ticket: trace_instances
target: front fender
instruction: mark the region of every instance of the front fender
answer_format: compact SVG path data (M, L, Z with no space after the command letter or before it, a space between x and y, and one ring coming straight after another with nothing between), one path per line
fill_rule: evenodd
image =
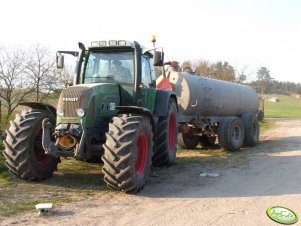
M150 120L153 128L154 128L154 119L152 113L149 109L144 108L135 106L117 106L116 109L118 114L138 114L147 116Z
M37 109L41 110L44 110L49 112L53 117L54 118L56 118L56 108L49 104L37 102L22 102L17 105L25 106L30 107L28 108L39 110Z

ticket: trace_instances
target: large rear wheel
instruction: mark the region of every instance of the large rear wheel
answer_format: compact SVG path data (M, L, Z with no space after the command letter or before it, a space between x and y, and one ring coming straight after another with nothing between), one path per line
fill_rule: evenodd
M149 177L151 163L151 159L153 151L153 135L151 123L149 118L145 116L129 115L124 114L117 117L114 117L112 123L109 124L109 130L106 134L106 142L103 146L104 148L104 155L102 159L104 163L103 167L104 179L108 186L115 189L131 193L137 192L143 188Z
M175 100L172 97L169 101L168 108L168 112L166 117L161 117L157 126L156 131L156 139L155 146L156 144L155 152L153 158L153 165L160 166L168 166L174 163L176 155L177 145L177 108Z
M6 159L5 163L11 173L17 177L28 181L45 179L51 177L56 169L60 159L46 154L42 146L42 122L45 118L49 118L52 123L55 123L54 119L47 112L40 110L33 110L20 115L18 113L15 120L10 122L10 128L6 131L7 135L6 140L4 140L5 148L3 153Z

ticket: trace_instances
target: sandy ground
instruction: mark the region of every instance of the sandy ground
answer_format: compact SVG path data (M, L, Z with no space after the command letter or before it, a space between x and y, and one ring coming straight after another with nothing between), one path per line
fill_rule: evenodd
M161 179L159 183L155 177L160 177L160 173L152 177L145 189L137 195L127 195L119 192L106 194L100 197L78 202L64 204L55 210L53 216L43 217L38 217L35 211L22 215L2 219L1 225L174 225L232 225L249 225L280 225L267 218L266 209L274 205L281 205L292 209L301 217L301 120L276 120L276 128L263 135L258 146L245 150L248 159L247 164L228 169L205 169L220 174L220 177L200 177L199 173L205 170L203 166L196 164L185 167L174 175ZM301 225L301 220L296 224Z

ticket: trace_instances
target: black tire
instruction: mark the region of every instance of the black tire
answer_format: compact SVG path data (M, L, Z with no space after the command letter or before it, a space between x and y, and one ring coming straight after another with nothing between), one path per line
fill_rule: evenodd
M166 117L161 117L159 121L156 129L156 133L155 152L151 163L155 166L169 166L174 163L176 155L177 147L177 108L175 100L171 98L168 105L168 113Z
M129 115L119 115L118 117L114 117L112 123L109 124L109 130L106 134L106 143L103 145L104 149L104 155L102 159L104 163L103 167L104 179L108 186L114 189L124 191L128 193L135 193L142 189L149 177L151 163L151 159L153 152L153 136L152 127L149 118L145 116Z
M260 123L261 122L264 120L264 112L261 110L259 110L257 114L257 119Z
M178 143L180 147L190 149L195 149L198 144L199 144L199 140L200 140L199 136L191 135L188 133L189 134L184 134L182 133L178 135Z
M4 141L5 149L3 153L6 159L5 164L8 168L10 173L19 178L28 181L37 180L37 181L49 178L57 168L59 158L54 157L49 155L45 155L45 152L42 146L42 122L45 118L49 118L52 124L55 125L55 119L50 116L47 112L40 110L31 110L33 111L26 112L21 115L17 114L15 120L10 122L10 128L6 131L7 137Z
M256 114L249 112L245 113L244 113L241 118L244 126L245 132L244 145L249 146L254 146L258 144L259 142L259 125L258 120L256 116Z
M214 146L216 141L216 136L212 136L202 135L199 140L202 147L206 147L209 148Z
M231 151L235 151L239 150L243 143L244 139L244 127L242 122L240 118L236 117L228 117L221 121L221 122L218 129L218 140L220 145L223 149Z

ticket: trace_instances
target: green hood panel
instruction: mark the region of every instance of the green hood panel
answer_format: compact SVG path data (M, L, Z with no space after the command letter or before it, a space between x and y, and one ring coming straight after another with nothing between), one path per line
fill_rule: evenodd
M97 83L93 84L84 84L72 86L67 88L63 90L60 96L57 108L60 108L64 110L64 117L58 117L57 124L62 123L68 123L68 118L73 120L78 117L76 113L76 109L80 108L84 109L86 113L84 117L80 118L80 120L85 127L86 128L98 127L97 123L102 121L101 117L111 117L116 114L115 106L126 104L130 105L132 101L132 97L130 94L132 88L128 87L123 88L119 84L109 83Z

